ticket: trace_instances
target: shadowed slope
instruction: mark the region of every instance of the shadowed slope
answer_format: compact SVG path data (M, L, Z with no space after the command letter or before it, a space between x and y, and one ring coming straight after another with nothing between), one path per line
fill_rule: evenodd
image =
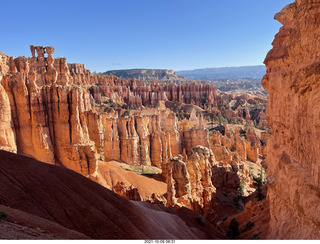
M0 195L1 203L12 208L18 209L56 223L66 228L82 233L87 236L98 239L192 239L217 238L222 237L211 224L207 223L200 225L197 220L198 215L191 211L186 209L175 210L143 202L139 203L126 200L107 189L75 172L61 167L45 164L33 159L6 152L0 150Z

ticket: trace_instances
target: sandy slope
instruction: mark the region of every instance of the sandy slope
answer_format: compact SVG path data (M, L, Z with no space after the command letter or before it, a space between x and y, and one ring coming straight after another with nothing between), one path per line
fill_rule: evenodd
M214 226L208 223L198 223L199 216L193 212L184 208L177 210L171 209L158 205L154 205L144 202L137 202L129 201L117 195L109 190L79 174L65 168L46 164L23 156L0 151L0 196L1 204L42 218L48 221L53 222L63 228L79 232L91 238L102 239L188 239L224 238L216 230ZM30 216L30 222L35 222L27 228L36 228L37 219ZM12 213L8 212L8 223Z
M130 187L131 185L136 188L138 188L140 194L143 200L145 200L154 193L159 196L161 196L166 193L167 189L167 184L163 182L141 175L131 171L128 171L122 168L122 164L114 161L104 162L100 161L99 164L98 171L99 175L97 177L97 182L111 190L118 182L123 182L125 186Z

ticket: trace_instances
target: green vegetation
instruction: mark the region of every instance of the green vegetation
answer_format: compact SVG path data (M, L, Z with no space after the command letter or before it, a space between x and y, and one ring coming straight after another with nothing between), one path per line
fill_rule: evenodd
M204 104L202 105L206 104L207 98L208 97L204 96L201 98L201 104Z
M130 105L126 108L129 110L136 110L139 108L135 105Z
M235 119L234 121L234 125L235 124L241 125L240 121L237 120L239 119Z
M252 129L256 129L254 127L247 122L244 124L244 128L245 130Z
M265 197L264 196L262 193L262 189L261 189L266 183L266 179L264 169L261 167L259 170L258 176L254 175L252 171L250 172L253 178L253 182L256 187L257 193L258 195L258 199L261 200Z
M244 185L242 181L240 181L239 187L237 189L237 195L234 199L234 201L238 207L239 201L241 201L244 197Z
M105 73L93 71L93 73L91 74L96 75L107 75Z
M128 110L126 110L122 115L121 117L128 117L130 115L130 111Z
M121 107L116 103L113 103L110 99L106 101L105 101L101 104L99 104L95 102L94 101L94 106L97 112L99 113L103 113L105 110L106 109L110 108L117 109Z
M130 165L127 169L127 167L125 168L122 166L120 167L128 171L130 171L140 174L144 175L153 174L157 174L161 173L157 170L149 166L140 165L138 166L134 166Z
M266 144L268 140L268 137L266 137L263 141L262 139L263 144Z
M199 217L198 215L196 219L198 223L198 224L202 226L205 225L205 220L203 216L199 215Z
M229 106L229 101L225 101L225 103L223 105L226 110L229 109L230 105Z
M234 218L233 218L230 223L229 227L227 231L227 236L230 237L232 238L230 239L234 239L240 234L239 231L239 225L238 221Z
M228 124L229 123L228 119L224 118L220 113L219 115L219 119L218 117L219 124L223 124L224 123Z
M185 117L183 114L177 114L177 117L180 122L182 120L186 118Z
M7 217L7 213L6 213L2 211L0 211L0 220L5 219Z
M244 196L244 185L242 181L240 181L240 184L238 188L237 189L238 196L239 196L241 200Z
M95 102L94 103L94 107L95 107L97 112L100 114L104 111L102 111L102 106L99 104Z
M240 133L241 138L242 137L246 137L246 130L241 130Z
M181 105L179 104L174 104L172 108L173 112L180 113L182 109Z

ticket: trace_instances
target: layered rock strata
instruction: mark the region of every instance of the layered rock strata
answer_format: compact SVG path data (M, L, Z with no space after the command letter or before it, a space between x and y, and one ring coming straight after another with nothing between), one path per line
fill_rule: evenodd
M10 125L7 120L12 120L14 137L10 136L11 140L15 142L18 153L31 156L47 163L60 164L85 175L89 175L95 171L96 165L96 150L93 141L90 140L86 118L87 113L92 113L93 104L94 102L88 90L75 86L69 85L70 81L70 73L64 59L53 59L52 55L53 51L53 47L35 47L31 46L33 57L29 58L22 57L16 58L10 58L2 65L8 67L8 72L1 78L1 84L6 94L7 99L1 99L9 105L3 111L7 113L7 119L0 123ZM34 57L34 47L37 52L39 57ZM46 49L48 53L48 58L43 57Z
M273 129L273 134L268 140L267 156L268 172L268 198L270 206L270 213L269 238L294 239L320 239L320 200L319 196L320 182L320 168L319 159L320 145L319 141L320 129L319 125L320 113L320 91L319 86L320 74L319 70L320 64L320 48L319 41L320 31L319 27L320 15L320 0L297 0L286 7L274 17L283 25L273 41L273 48L267 55L265 62L268 71L262 82L263 86L270 94L268 102L267 113L268 124Z
M224 124L224 135L217 131L213 130L211 137L209 138L209 142L217 160L225 162L230 163L236 153L236 158L238 158L242 161L251 161L255 163L258 161L260 152L262 147L260 139L255 131L255 130L249 128L245 132L245 138L241 136L239 130L236 130L231 132L226 124Z
M2 149L26 155L48 163L63 165L84 175L89 176L95 173L98 159L107 161L118 160L134 165L155 165L161 168L163 163L182 152L182 145L186 144L189 152L191 148L199 144L192 139L195 133L186 131L185 137L180 136L177 126L177 120L175 114L164 108L153 109L151 113L140 112L129 116L120 110L112 110L107 113L100 111L102 106L107 99L120 103L139 106L148 105L154 105L166 100L189 102L193 99L198 102L205 102L208 98L210 103L214 103L215 92L213 86L207 85L188 84L183 86L159 84L155 81L148 85L134 79L128 81L112 76L105 76L93 75L81 64L67 64L66 58L53 58L54 48L50 46L46 47L30 45L32 57L11 57L1 54L0 73L1 83L0 88L1 108L0 145ZM205 139L205 130L201 128L202 133Z
M167 206L172 207L186 207L206 216L214 216L215 198L215 188L212 183L212 172L211 168L214 163L214 156L210 149L200 146L198 146L192 149L192 155L185 160L184 163L182 156L175 157L170 159L167 177L167 184L168 182L167 191L168 196L167 199Z

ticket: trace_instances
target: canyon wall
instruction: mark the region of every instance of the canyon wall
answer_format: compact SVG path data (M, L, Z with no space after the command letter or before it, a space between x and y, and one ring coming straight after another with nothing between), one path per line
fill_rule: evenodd
M254 130L247 129L243 130L240 124L241 132L247 131L246 137L238 131L234 131L225 124L217 126L223 129L222 134L212 127L208 130L208 121L203 118L207 111L201 108L206 106L218 110L216 93L212 85L202 85L195 82L179 85L172 83L168 85L154 81L147 83L135 79L127 80L110 75L94 75L81 64L68 64L66 58L53 58L54 47L30 46L32 57L8 57L0 52L0 149L28 156L47 163L60 165L73 170L111 189L118 194L131 200L139 201L143 200L174 207L186 207L201 214L211 221L216 219L216 193L226 192L225 198L231 198L232 205L239 194L237 190L243 184L246 195L253 192L253 182L246 161L258 162L260 141ZM123 177L109 177L119 162L118 170L126 163L131 174L137 174L137 168L141 168L143 174L146 165L158 167L156 178L167 182L167 192L163 191L151 192L152 186L143 186L123 180ZM239 108L238 115L250 120L248 108L244 107L251 98L247 97L239 97L233 101ZM186 117L178 117L181 110Z
M319 85L320 77L320 0L296 0L295 2L287 6L279 13L274 16L283 25L273 41L273 48L268 54L265 60L267 72L262 82L263 86L269 93L267 112L267 120L274 134L269 138L267 152L268 174L268 198L270 205L270 221L269 238L294 239L320 239L320 233L320 125L320 89Z
M0 149L26 155L47 163L62 165L86 176L91 176L96 172L98 160L108 161L113 160L121 161L133 165L154 165L161 168L163 163L182 152L182 145L189 144L192 139L192 134L185 138L178 132L176 115L168 109L159 106L159 101L185 102L190 103L192 99L198 103L207 102L213 104L215 100L215 92L212 85L185 84L180 86L173 84L160 84L155 81L149 84L134 79L130 80L121 79L111 75L94 75L81 64L67 64L66 58L53 58L54 47L30 46L32 57L10 57L0 53L0 133ZM133 105L137 107L148 106L157 107L147 110L136 110L132 115L128 109L123 109L121 105L129 106ZM120 107L108 109L107 104L115 104Z

